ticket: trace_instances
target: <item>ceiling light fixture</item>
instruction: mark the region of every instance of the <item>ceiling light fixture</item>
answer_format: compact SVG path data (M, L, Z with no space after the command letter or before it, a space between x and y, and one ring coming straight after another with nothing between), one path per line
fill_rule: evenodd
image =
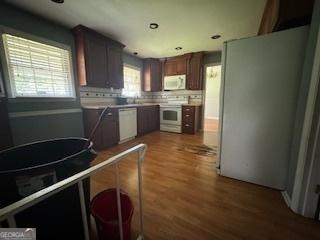
M64 0L51 0L52 2L60 4L64 3Z
M178 50L182 50L182 47L177 47L174 49Z
M150 23L149 26L150 29L156 29L160 26L156 23Z
M210 38L213 39L218 39L222 36L220 35L214 35Z

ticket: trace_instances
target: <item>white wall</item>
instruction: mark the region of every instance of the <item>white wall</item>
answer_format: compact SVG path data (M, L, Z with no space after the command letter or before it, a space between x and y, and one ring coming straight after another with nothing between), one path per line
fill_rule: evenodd
M221 65L216 65L218 66L210 66L206 67L206 84L205 105L205 119L218 119L219 117L219 96L221 77Z
M296 114L296 123L295 127L296 131L294 137L288 182L288 186L286 190L291 198L291 209L295 212L307 217L313 218L316 210L318 200L318 196L315 192L316 185L320 183L320 160L318 156L320 151L319 128L319 108L320 100L318 94L319 75L320 63L319 59L320 49L320 0L315 0L313 13L305 59L300 92L298 110Z

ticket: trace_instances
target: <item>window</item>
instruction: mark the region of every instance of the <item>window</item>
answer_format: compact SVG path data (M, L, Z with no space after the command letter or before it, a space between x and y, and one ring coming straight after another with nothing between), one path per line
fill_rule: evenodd
M123 96L134 97L140 96L141 90L141 75L140 70L130 66L124 66L124 70L123 68L124 74L124 88L122 91Z
M8 70L9 83L11 95L11 97L74 97L73 81L72 76L70 53L70 50L45 44L20 37L15 36L8 34L2 34L4 50L5 50L6 63Z

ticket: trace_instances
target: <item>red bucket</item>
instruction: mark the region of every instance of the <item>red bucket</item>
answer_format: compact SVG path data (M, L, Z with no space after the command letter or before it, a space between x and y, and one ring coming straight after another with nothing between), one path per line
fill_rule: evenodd
M90 206L90 210L95 219L99 237L100 240L116 240L120 239L120 234L119 230L118 219L117 200L116 189L108 189L101 192L94 197L91 202ZM120 189L121 208L122 216L123 240L130 240L131 236L131 220L133 215L134 209L132 202L127 193Z

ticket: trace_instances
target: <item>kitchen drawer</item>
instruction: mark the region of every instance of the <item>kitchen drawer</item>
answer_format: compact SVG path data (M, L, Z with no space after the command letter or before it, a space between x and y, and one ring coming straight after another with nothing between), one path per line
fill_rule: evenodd
M117 120L118 118L119 113L119 109L115 108L111 108L106 110L108 111L106 112L104 117L106 117L111 120Z
M201 121L201 115L202 113L201 108L202 110L201 106L183 106L182 109L182 132L185 133L194 134L200 129Z
M184 115L188 114L193 115L195 111L194 107L192 106L183 106L182 109L182 114Z
M182 117L182 122L184 123L188 123L192 125L194 124L194 114L186 113L184 113Z
M195 133L194 126L193 124L185 123L183 123L182 128L182 132L185 133L193 134Z

